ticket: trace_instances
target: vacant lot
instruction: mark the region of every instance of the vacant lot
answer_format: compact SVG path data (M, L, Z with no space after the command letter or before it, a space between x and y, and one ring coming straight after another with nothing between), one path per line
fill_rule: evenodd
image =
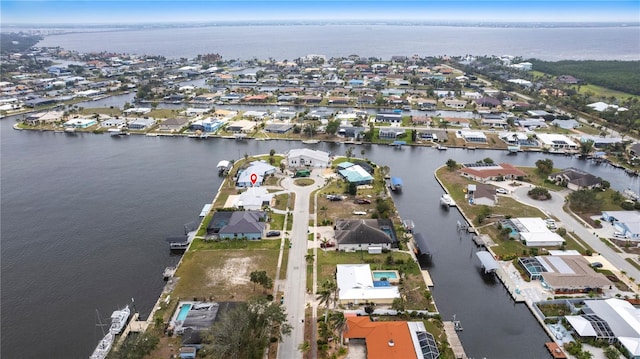
M275 273L277 264L278 250L274 249L216 250L200 250L187 252L183 261L175 276L180 278L172 295L182 298L211 298L217 301L243 301L252 296L263 292L263 288L250 282L249 278L252 271L265 270L270 278L275 279Z

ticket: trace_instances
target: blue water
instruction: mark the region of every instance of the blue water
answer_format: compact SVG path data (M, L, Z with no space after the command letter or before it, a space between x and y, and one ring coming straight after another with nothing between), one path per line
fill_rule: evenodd
M273 26L222 26L151 28L108 31L97 31L78 29L73 33L46 36L37 46L56 46L85 53L108 51L122 53L160 55L170 58L192 58L204 53L218 53L225 59L261 59L292 60L311 54L320 54L328 57L345 57L351 54L388 59L396 55L412 56L416 54L420 56L510 55L554 61L569 59L582 60L587 59L636 60L640 59L639 31L637 26L619 27L566 27L544 28L518 27L437 26L417 25L410 26L378 24L374 25L283 25ZM584 39L588 39L588 46L584 46Z
M374 288L375 287L389 287L392 285L387 281L373 281Z
M373 278L378 280L382 278L393 279L398 279L396 273L391 271L383 271L385 272L374 271L372 274Z
M192 304L185 304L181 307L176 319L179 321L184 321L192 307Z

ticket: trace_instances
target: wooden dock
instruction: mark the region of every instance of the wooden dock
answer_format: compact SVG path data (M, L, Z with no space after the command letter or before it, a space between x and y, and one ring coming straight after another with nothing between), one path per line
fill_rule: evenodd
M446 333L447 339L456 359L466 359L468 358L461 343L455 328L454 322L450 321L443 321L445 333Z
M138 320L139 318L139 313L135 312L128 324L124 329L121 334L119 334L117 341L115 346L118 347L122 344L130 332L135 332L140 333L145 332L149 324L147 321L142 321Z

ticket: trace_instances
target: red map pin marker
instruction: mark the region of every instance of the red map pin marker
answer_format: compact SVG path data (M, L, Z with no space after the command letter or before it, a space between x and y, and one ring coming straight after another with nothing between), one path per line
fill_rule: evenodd
M254 172L254 174L251 174L250 178L252 185L256 185L255 184L257 180L257 176Z

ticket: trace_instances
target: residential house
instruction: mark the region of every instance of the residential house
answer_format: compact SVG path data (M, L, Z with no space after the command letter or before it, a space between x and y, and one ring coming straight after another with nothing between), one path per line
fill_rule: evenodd
M359 165L353 165L343 169L339 169L338 172L343 179L350 183L357 185L371 184L375 178L371 174L367 172L364 168Z
M92 118L80 118L76 119L73 119L69 120L64 123L64 127L79 128L87 128L97 124L97 120Z
M374 321L368 316L345 315L346 319L346 327L343 336L349 343L354 343L358 340L365 340L367 359L436 359L441 356L434 336L426 330L423 322L417 321L413 322L397 321Z
M394 140L401 136L405 134L405 130L400 128L384 127L379 129L379 138L381 139Z
M336 267L336 278L339 304L344 305L360 305L368 303L383 304L391 305L394 299L399 298L400 295L398 287L393 285L385 286L375 286L369 264L338 264Z
M511 236L519 240L529 247L559 246L565 243L565 240L560 236L549 229L546 222L542 218L534 217L521 217L504 220L501 222L503 227L511 228L512 231Z
M292 168L303 167L308 167L325 168L330 166L330 160L329 153L322 151L314 150L306 148L300 149L291 149L286 155L286 159L288 167Z
M265 127L264 131L266 132L280 134L284 134L290 131L293 127L293 125L284 123L270 123Z
M128 123L128 129L133 130L144 130L150 128L154 125L155 125L155 121L154 119L146 118L141 118L135 120Z
M620 235L620 237L636 242L640 242L640 212L636 211L602 211L602 219L612 224L614 228Z
M570 150L578 150L578 145L573 141L566 136L560 134L542 133L538 133L537 136L543 148L553 151Z
M461 175L479 182L483 182L510 179L515 179L526 176L525 172L510 164L504 163L497 164L475 163L471 163L469 164L464 164L462 168L458 171Z
M572 315L564 317L571 326L573 335L587 341L592 340L611 343L612 344L617 343L623 348L627 358L636 359L640 358L640 310L624 299L613 298L605 299L584 300L584 306L581 306L581 315Z
M593 270L587 260L582 255L553 255L549 256L521 257L518 260L519 265L524 269L530 280L539 280L543 282L545 286L552 290L554 294L561 295L581 293L600 292L604 289L612 285L606 276Z
M214 214L207 228L208 234L217 234L220 239L239 239L258 240L263 237L265 228L265 223L267 216L266 212L260 211L217 211Z
M467 131L461 130L463 131L456 131L457 137L464 139L466 143L487 143L487 138L483 131Z
M241 187L260 186L263 182L265 177L272 174L276 173L276 167L272 166L268 164L264 161L252 161L246 169L243 169L238 172L236 184L237 187ZM254 174L255 181L250 180Z
M568 168L559 172L549 175L548 179L558 185L565 186L570 189L575 191L583 189L592 189L598 187L602 184L602 179L586 172L575 168Z
M397 248L397 241L393 224L387 219L337 219L335 226L335 237L338 248L338 250L351 252L360 250L365 251L373 247L385 249Z
M267 189L263 187L248 187L245 191L238 195L230 195L224 208L237 208L242 210L255 211L261 210L262 208L270 206L271 202L273 198L273 194L269 193ZM228 202L230 205L226 206Z
M467 103L467 102L463 100L453 99L445 99L443 102L446 107L451 108L458 109L462 109L466 107Z
M237 121L233 121L228 123L226 129L226 131L236 133L248 133L252 131L256 128L257 123L255 121L243 120L239 120Z
M377 114L376 113L375 121L378 122L399 123L402 121L402 117L401 113L391 112L381 112Z
M160 123L158 129L161 131L179 131L183 128L188 124L189 120L185 118L169 118L171 119L167 119Z

